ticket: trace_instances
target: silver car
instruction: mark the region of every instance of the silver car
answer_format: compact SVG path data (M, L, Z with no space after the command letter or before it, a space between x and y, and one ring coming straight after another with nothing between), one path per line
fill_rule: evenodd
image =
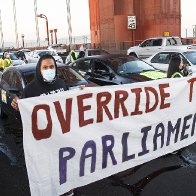
M172 54L176 53L181 55L184 63L190 65L193 72L194 73L196 73L196 50L187 49L187 50L169 51L164 51L156 53L150 57L144 60L145 61L150 64L154 67L165 72L167 72L169 65L169 64Z
M33 51L29 52L31 53L26 54L26 58L29 64L30 63L37 63L40 57L41 56L45 54L49 54L53 56L55 58L56 62L63 63L63 61L61 57L53 50L35 50Z

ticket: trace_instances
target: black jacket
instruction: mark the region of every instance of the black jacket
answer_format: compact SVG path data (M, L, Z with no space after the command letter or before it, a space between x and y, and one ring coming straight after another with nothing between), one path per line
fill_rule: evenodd
M65 83L62 79L58 78L57 73L57 71L56 71L56 75L54 81L50 82L45 82L41 74L40 65L39 61L38 64L36 68L36 74L34 80L27 85L24 90L23 98L35 97L37 96L44 95L53 94L64 91L68 90L68 88ZM57 66L55 62L56 69L57 70Z

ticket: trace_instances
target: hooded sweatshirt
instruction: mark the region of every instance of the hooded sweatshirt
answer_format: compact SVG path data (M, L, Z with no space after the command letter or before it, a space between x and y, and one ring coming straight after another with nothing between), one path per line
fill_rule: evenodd
M65 83L62 79L58 78L57 73L57 66L55 61L55 67L56 71L55 78L52 82L48 82L44 81L43 77L42 76L40 67L41 65L41 61L38 61L37 68L36 66L36 71L34 80L33 80L25 87L23 97L26 98L39 96L44 95L54 94L60 92L68 90L68 88Z

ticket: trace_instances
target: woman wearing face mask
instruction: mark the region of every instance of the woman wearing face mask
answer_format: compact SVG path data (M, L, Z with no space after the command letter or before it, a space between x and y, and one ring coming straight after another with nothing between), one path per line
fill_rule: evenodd
M55 59L54 60L53 56L47 54L42 56L41 56L37 64L35 76L34 80L33 80L24 88L23 97L24 98L34 97L42 95L54 94L55 93L64 91L68 90L68 88L65 84L65 83L62 79L58 78L57 73L57 67ZM20 98L16 97L15 97L12 102L11 104L14 109L18 110L18 107L17 100Z
M178 78L182 77L187 76L189 75L188 68L187 70L188 66L190 69L190 66L186 65L184 65L182 58L179 54L173 54L170 60L169 66L167 74L168 79L169 78Z

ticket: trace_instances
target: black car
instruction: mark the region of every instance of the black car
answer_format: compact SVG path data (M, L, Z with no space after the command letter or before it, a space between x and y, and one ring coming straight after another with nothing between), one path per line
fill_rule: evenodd
M166 74L156 69L150 65L143 61L137 58L125 55L119 54L110 54L106 55L100 55L89 57L79 59L69 65L72 67L81 74L87 79L99 85L110 85L123 84L143 81L147 81L149 80L162 78L166 77Z
M36 67L36 63L31 63L33 64L29 64L14 66L7 68L2 74L0 84L1 95L0 98L0 116L3 117L7 115L10 115L15 117L17 116L17 112L11 107L11 101L14 95L21 96L23 91L24 87L33 80L35 73ZM69 67L64 65L65 64L57 64L58 66L58 73L59 77L63 79L70 89L82 85L90 86L92 85L79 74L76 71Z

